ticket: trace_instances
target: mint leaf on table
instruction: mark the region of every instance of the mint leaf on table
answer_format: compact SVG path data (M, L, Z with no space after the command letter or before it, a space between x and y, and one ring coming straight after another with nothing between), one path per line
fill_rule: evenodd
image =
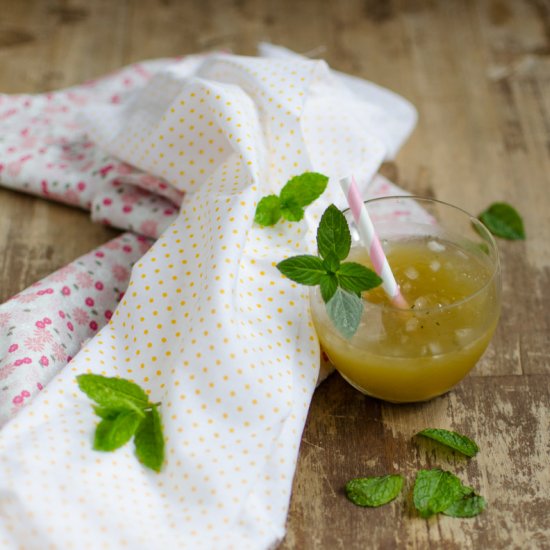
M413 501L415 506L419 512L421 517L426 518L450 508L457 500L461 500L464 496L460 479L450 472L438 469L433 469L429 470L421 470L417 472L413 493Z
M135 452L138 459L142 464L158 472L159 472L164 461L164 440L161 421L157 408L154 405L151 410L147 411L146 416L141 423L134 438Z
M363 304L361 299L355 294L342 289L341 287L337 287L335 293L326 305L327 314L339 332L347 339L351 338L355 333L360 323L363 309Z
M402 489L403 483L403 479L401 475L394 474L377 477L358 478L350 480L345 486L345 490L347 498L356 505L370 507L377 507L388 503L396 498Z
M256 223L262 226L271 226L276 224L281 217L281 210L279 197L275 195L269 195L262 198L259 202L256 209L254 220Z
M91 374L82 374L77 377L78 384L80 389L100 406L119 411L131 409L144 416L143 409L147 407L149 402L147 394L136 384L130 381L118 378L110 378L99 375Z
M443 429L428 428L417 433L417 435L426 437L436 441L469 457L473 457L479 451L479 447L474 441L467 437L456 432Z
M95 432L93 448L100 451L112 451L118 449L129 441L135 433L144 418L133 410L120 412L113 420L107 419L103 419L98 425Z
M97 426L94 436L93 449L100 451L113 451L121 447L134 437L136 456L142 464L158 472L161 468L164 460L164 439L161 420L157 407L158 403L151 403L145 391L138 385L131 381L115 377L111 378L94 374L82 374L77 377L79 388L98 404L94 406L94 412L102 419Z
M474 517L481 513L486 507L486 501L481 495L471 494L452 503L447 509L443 510L443 514L453 517L462 518L467 518Z
M262 226L271 226L276 224L282 217L288 221L300 221L304 215L304 208L310 204L320 196L324 191L328 183L328 177L314 172L306 172L290 179L281 190L279 196L275 195L269 195L262 198L258 203L255 214L254 221Z
M491 204L483 213L481 213L478 217L493 234L499 237L510 240L521 240L525 239L525 234L523 221L520 215L512 206L507 203L501 202Z
M339 260L343 260L348 256L351 246L351 236L347 222L341 211L335 206L331 204L325 211L320 221L317 231L317 245L319 254L323 259L331 252L335 253Z

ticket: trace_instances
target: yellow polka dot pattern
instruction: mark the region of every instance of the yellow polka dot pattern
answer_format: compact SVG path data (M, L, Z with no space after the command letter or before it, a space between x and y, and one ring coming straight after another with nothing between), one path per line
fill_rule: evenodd
M1 547L83 549L218 548L263 548L282 538L300 437L319 371L319 348L307 309L308 290L283 278L274 265L285 256L314 251L314 231L320 214L329 202L342 202L334 182L301 223L282 222L270 229L253 225L255 206L262 195L278 191L288 178L311 168L338 176L354 168L378 164L380 150L360 137L351 115L335 108L329 96L331 82L325 63L312 61L280 62L220 55L206 62L192 78L174 68L153 79L130 110L96 121L104 143L124 160L164 178L186 194L179 216L135 267L127 292L110 323L36 400L3 430L0 445L0 470L3 480ZM76 387L75 376L83 371L128 378L143 386L161 408L167 442L166 462L159 476L139 466L130 444L111 454L91 451L91 439L96 419L89 401ZM353 143L343 138L352 131Z

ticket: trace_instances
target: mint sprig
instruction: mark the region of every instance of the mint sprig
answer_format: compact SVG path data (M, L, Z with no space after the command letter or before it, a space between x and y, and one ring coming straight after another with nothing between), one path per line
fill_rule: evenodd
M351 338L359 326L363 306L361 298L361 292L372 289L381 284L382 280L374 271L358 263L344 261L349 254L351 247L351 234L345 217L336 206L330 205L325 211L318 226L316 238L319 256L307 255L300 255L285 259L277 264L279 271L295 282L310 286L320 286L321 295L326 305L328 314L338 331L346 338Z
M477 217L483 222L490 232L499 237L510 240L525 240L525 234L523 221L520 215L510 204L503 202L498 202L492 204Z
M78 386L88 397L97 403L93 410L101 419L96 428L93 445L94 450L109 452L120 448L134 437L135 453L139 461L145 466L159 472L164 460L164 439L161 420L156 403L151 403L145 391L138 385L131 381L115 377L111 378L94 374L82 374L77 377Z
M304 208L317 199L324 191L328 183L329 178L321 174L313 172L306 172L290 179L281 190L279 195L269 195L262 198L258 203L255 214L254 221L262 226L270 226L274 225L282 218L288 221L299 221L303 219L304 213Z

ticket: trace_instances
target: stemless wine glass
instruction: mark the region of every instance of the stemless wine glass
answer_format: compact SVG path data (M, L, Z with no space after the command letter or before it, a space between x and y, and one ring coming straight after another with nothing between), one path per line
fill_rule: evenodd
M437 200L411 196L393 196L370 200L365 202L393 272L409 307L404 309L393 306L380 288L362 294L363 314L357 332L348 340L339 333L329 318L318 287L313 288L311 294L312 317L323 349L336 368L347 381L363 393L391 402L412 402L428 400L447 391L460 381L475 365L489 344L499 319L501 298L500 266L497 246L491 234L479 220L459 208ZM352 247L348 261L356 261L371 267L368 255L360 241L350 210L345 212L352 235Z

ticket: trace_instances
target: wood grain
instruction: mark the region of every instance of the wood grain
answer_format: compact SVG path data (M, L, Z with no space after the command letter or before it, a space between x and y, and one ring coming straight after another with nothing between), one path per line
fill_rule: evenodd
M363 397L334 374L316 392L303 436L283 549L366 548L466 548L517 549L550 547L550 439L550 293L550 59L550 6L546 0L350 0L340 1L203 0L179 2L175 0L0 0L0 88L2 92L38 92L78 83L134 61L219 48L252 55L260 39L282 44L299 52L319 51L334 68L365 77L404 95L419 108L419 125L396 159L383 169L406 190L452 202L476 214L493 201L507 200L525 216L526 242L499 242L503 269L503 308L501 321L492 345L472 375L449 394L425 404L397 407ZM87 213L0 189L0 296L2 300L114 235L114 231L90 223ZM476 519L437 518L423 521L413 513L409 494L416 469L434 466L449 468L487 497L488 510ZM376 511L356 508L345 499L341 488L351 476L401 471L408 481L404 497ZM470 434L482 447L478 456L468 462L412 436L426 426L446 427Z

